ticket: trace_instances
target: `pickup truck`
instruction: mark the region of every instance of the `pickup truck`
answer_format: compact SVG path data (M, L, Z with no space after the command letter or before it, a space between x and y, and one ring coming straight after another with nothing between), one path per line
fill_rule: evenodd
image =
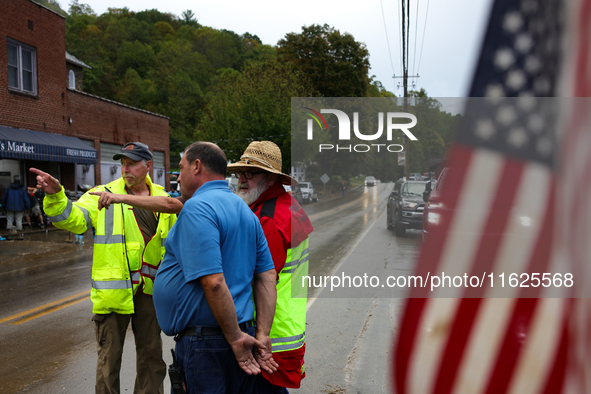
M318 197L311 182L299 182L298 186L302 193L302 197L303 201L309 203L316 202L318 201Z

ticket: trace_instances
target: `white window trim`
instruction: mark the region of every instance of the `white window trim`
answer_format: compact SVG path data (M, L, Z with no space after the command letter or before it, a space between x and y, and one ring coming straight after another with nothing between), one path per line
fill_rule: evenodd
M70 68L68 77L69 81L69 88L72 89L76 90L76 77L74 71L71 69Z
M17 88L11 86L7 86L9 90L37 96L37 77L36 48L32 47L9 38L7 38L7 44L13 45L17 47L18 85ZM22 49L24 48L32 53L32 91L24 90L23 87L23 76L22 61ZM8 63L7 65L6 72L8 72ZM7 53L8 51L8 45L7 47Z

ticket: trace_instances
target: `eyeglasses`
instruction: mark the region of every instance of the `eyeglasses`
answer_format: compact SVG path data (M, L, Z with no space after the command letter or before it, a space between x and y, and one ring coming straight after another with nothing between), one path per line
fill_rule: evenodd
M243 175L248 180L252 179L254 175L262 173L264 173L267 171L259 171L255 172L251 171L235 171L235 174L237 178L239 178Z

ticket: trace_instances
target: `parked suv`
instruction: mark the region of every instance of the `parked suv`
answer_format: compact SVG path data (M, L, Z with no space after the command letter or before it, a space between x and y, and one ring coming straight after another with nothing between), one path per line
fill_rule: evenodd
M416 229L421 230L423 226L423 213L425 206L423 199L423 194L429 182L409 180L402 178L396 182L388 200L387 209L387 228L394 231L396 236L401 237L405 235L407 229Z
M318 197L311 182L299 182L299 190L300 188L302 194L302 198L304 202L310 203L318 201Z

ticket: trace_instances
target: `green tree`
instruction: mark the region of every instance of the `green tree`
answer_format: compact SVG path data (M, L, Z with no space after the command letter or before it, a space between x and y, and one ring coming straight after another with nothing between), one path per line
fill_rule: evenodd
M183 11L181 15L182 16L181 23L184 25L192 26L194 27L198 27L199 25L197 20L195 17L195 15L192 10L186 9L188 10Z
M155 55L153 49L148 45L141 44L138 40L133 43L129 42L123 42L122 45L117 54L117 58L116 62L117 68L120 74L124 74L129 68L131 68L137 71L141 77L147 77L148 71L152 69L155 62Z
M238 44L230 32L217 30L209 27L202 27L196 31L193 40L193 49L206 57L215 70L222 68L234 67L238 59L239 55Z
M159 112L170 117L171 153L176 156L183 149L192 142L196 140L197 134L197 126L201 119L205 101L203 94L198 84L183 70L179 70L174 74L170 75L167 79L167 101L159 106Z
M117 100L121 102L135 107L149 109L149 104L153 101L156 89L154 83L150 80L142 80L141 76L135 69L130 68L126 71L125 76L117 92Z
M374 97L396 97L394 93L387 91L381 82L377 80L374 80L370 85L369 92L369 96ZM375 74L372 78L372 79L375 78Z
M61 8L60 3L56 0L36 0L36 2L52 10L65 17L69 16L68 15L66 11Z
M312 95L313 91L305 76L301 75L292 65L271 60L246 64L242 73L227 71L222 74L208 105L208 115L203 119L199 139L216 141L231 161L239 160L241 154L252 140L272 140L282 149L283 169L288 172L291 164L291 98Z
M283 39L278 42L278 56L287 61L291 62L304 74L310 79L315 89L325 97L363 97L368 96L370 85L370 79L368 73L370 65L369 60L369 53L366 48L365 44L355 41L354 37L347 33L342 34L338 30L326 24L322 26L318 25L304 26L301 34L289 33Z
M188 74L192 80L198 84L201 88L206 88L211 79L215 74L215 69L209 62L205 56L197 52L192 51L191 47L191 43L185 40L178 40L163 42L156 57L156 62L152 71L153 79L158 82L161 86L165 86L167 78L171 75L175 75L178 71L182 70Z

